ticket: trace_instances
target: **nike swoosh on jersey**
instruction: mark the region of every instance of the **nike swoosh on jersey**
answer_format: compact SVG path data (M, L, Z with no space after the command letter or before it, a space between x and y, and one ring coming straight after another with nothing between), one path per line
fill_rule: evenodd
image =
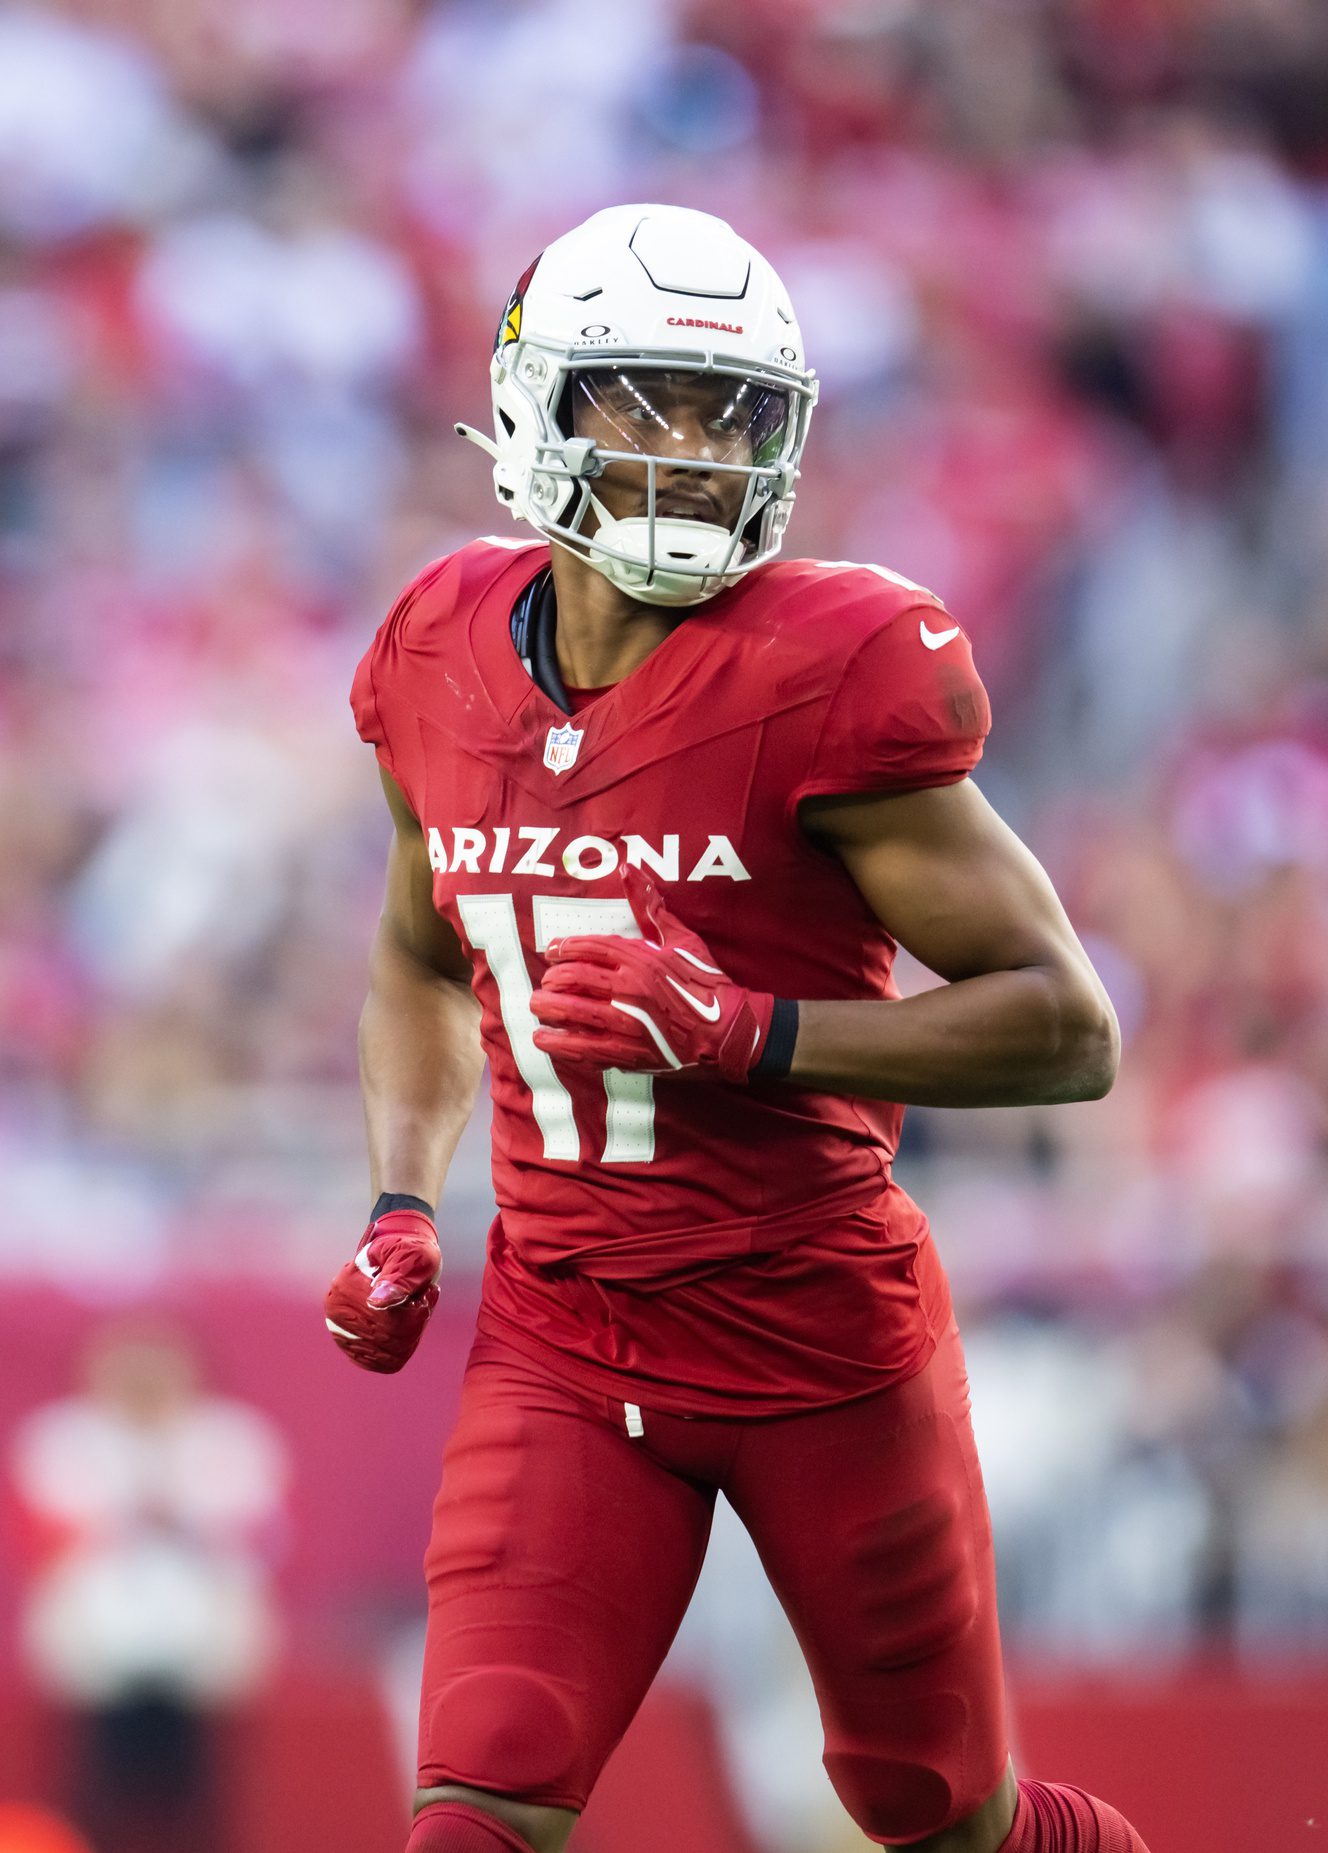
M668 974L663 974L669 983L688 1004L706 1021L713 1022L718 1020L721 1008L719 999L713 995L709 1005L704 1004Z
M957 625L942 632L934 632L929 629L925 620L920 620L920 633L922 641L927 648L933 651L939 649L959 635L960 631Z

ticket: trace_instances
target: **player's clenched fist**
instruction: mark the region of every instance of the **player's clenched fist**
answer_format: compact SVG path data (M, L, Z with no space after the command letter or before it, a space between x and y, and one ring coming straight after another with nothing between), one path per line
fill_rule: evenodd
M561 1061L640 1072L707 1071L731 1082L745 1082L763 1058L777 1008L774 996L741 987L717 966L704 942L670 913L658 889L640 868L628 864L622 871L624 889L643 937L578 935L553 942L547 950L548 968L531 1004L540 1026L533 1037L536 1045ZM786 1060L768 1073L787 1072Z
M441 1270L441 1255L433 1218L422 1208L390 1208L372 1218L352 1260L344 1265L334 1279L325 1298L326 1324L338 1346L356 1363L369 1370L384 1373L398 1372L414 1353L439 1296L437 1280Z

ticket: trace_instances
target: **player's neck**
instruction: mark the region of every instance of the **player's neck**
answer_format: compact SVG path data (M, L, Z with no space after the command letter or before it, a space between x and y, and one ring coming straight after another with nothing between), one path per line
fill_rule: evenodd
M566 687L604 688L621 680L641 664L653 649L669 635L684 614L643 604L624 593L581 558L555 545L550 552L557 606L556 648L559 671Z

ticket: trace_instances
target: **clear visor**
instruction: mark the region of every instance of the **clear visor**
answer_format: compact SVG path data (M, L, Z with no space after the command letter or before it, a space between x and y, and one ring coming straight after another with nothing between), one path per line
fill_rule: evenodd
M743 467L777 464L784 450L790 419L790 394L738 376L701 372L588 369L573 374L569 386L571 435L590 438L600 450L666 458L684 458Z

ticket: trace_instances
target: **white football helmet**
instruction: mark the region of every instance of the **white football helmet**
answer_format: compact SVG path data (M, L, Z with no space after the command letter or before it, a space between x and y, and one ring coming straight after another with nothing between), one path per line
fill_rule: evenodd
M817 391L789 299L771 265L723 221L702 212L673 206L637 205L604 209L548 247L523 274L503 313L491 366L495 430L493 440L465 425L456 428L494 458L493 480L500 502L550 540L579 554L635 599L655 605L686 606L708 598L779 552ZM615 462L644 468L645 513L615 519L594 492L593 481ZM741 507L731 523L705 518L722 512L704 484L719 473L745 477ZM577 435L577 424L590 422L598 435ZM703 438L690 456L684 448L702 430Z

